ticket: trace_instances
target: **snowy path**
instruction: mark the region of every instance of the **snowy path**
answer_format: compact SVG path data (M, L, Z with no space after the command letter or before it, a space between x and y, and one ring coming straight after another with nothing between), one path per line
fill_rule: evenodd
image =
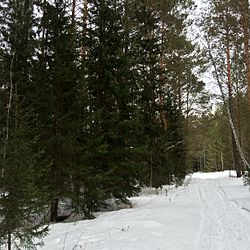
M207 180L199 185L200 197L204 204L203 215L202 229L200 237L198 249L207 250L245 250L250 249L250 214L246 212L237 206L235 202L229 200L219 180Z
M176 189L169 190L167 196L165 191L158 195L149 194L133 198L134 208L111 212L102 213L94 220L75 223L69 223L59 224L52 226L50 234L45 240L45 246L38 250L78 250L82 249L87 250L250 250L250 212L250 193L247 187L244 187L241 180L233 179L229 179L228 172L214 174L194 174L189 185Z

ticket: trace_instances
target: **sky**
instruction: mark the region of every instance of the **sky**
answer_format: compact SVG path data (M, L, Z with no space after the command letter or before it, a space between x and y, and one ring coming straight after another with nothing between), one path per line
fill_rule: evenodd
M205 73L201 74L198 75L199 79L203 81L206 85L206 90L210 93L214 95L220 95L220 91L218 86L211 72L211 69L208 69ZM199 43L201 47L204 46L204 42L201 35L201 31L199 27L195 24L190 28L189 32L191 37L192 37ZM205 9L207 5L206 0L195 0L195 5L196 3L197 7L194 13L194 14L191 15L191 17L198 21L198 17L199 19L201 16L202 9ZM212 105L216 105L216 102L217 104L219 100L215 98L214 98L210 101L214 104Z

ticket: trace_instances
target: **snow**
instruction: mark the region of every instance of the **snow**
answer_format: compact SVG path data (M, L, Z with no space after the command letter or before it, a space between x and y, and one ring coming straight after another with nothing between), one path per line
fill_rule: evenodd
M125 209L117 211L101 213L93 220L89 220L72 223L64 223L51 225L51 230L48 236L44 240L45 245L38 250L78 250L82 249L89 250L250 250L250 193L248 187L244 186L242 180L229 177L229 171L215 173L195 173L188 179L189 185L185 185L177 188L171 187L165 187L158 195L154 192L144 192L138 197L131 198L134 207L130 209Z
M236 177L236 172L234 171L225 170L227 171L219 172L210 172L206 173L198 172L193 174L192 177L192 178L196 179L194 178L201 179L214 179L226 177Z

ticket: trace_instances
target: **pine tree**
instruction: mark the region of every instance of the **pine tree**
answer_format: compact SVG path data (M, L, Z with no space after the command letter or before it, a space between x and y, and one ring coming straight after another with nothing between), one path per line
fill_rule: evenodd
M240 134L241 128L236 124L240 122L235 118L239 117L239 105L236 104L234 100L234 95L240 93L235 93L234 89L239 83L237 79L239 79L238 75L240 71L235 68L242 67L242 63L233 64L235 59L244 57L238 48L244 46L244 37L242 37L242 33L241 26L234 24L238 23L239 14L235 6L239 7L240 6L230 1L228 2L216 2L210 2L210 13L214 13L206 16L204 27L207 33L206 39L208 47L210 61L213 66L215 75L223 96L224 105L228 107L228 116L232 132L232 152L233 150L235 168L237 172L237 177L241 177L243 168L249 165L244 154L244 150L241 143L241 136ZM223 90L224 85L228 86L226 95ZM217 54L214 54L213 51L217 51ZM212 19L213 26L210 25ZM242 82L246 85L246 80Z

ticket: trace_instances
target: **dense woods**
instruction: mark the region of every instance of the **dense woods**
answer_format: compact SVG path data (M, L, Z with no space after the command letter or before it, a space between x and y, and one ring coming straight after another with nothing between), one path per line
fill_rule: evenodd
M94 218L94 213L111 198L128 204L128 198L138 193L143 186L159 188L166 184L181 184L187 173L198 171L236 169L239 176L246 170L250 152L249 122L250 84L248 1L212 1L200 22L205 47L199 46L187 36L192 21L188 14L194 10L194 2L187 0L88 0L83 1L43 0L0 0L0 171L0 245L7 244L9 250L13 244L29 249L36 248L33 238L45 236L48 222L56 222L61 219L60 206L66 203L71 213L81 214L83 218ZM223 93L223 102L219 101L216 108L211 109L209 101L212 97L205 89L205 84L199 76L204 69L211 70Z
M202 26L205 33L205 42L209 61L211 65L213 74L220 89L223 106L217 109L217 113L224 109L230 125L231 140L232 156L232 166L237 172L237 176L241 177L243 171L249 169L249 165L248 161L249 157L249 106L250 100L249 91L250 87L249 74L249 21L248 19L249 5L248 1L239 1L237 4L232 1L209 1L209 11L204 13Z

